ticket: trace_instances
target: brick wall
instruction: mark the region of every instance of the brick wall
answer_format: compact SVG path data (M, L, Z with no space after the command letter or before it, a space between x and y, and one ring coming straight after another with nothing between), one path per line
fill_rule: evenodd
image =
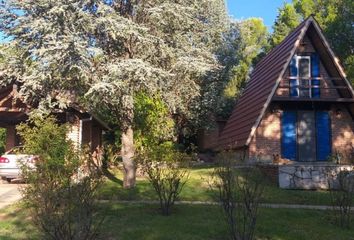
M80 143L81 141L80 136L81 138L80 129L80 121L78 117L76 117L74 121L71 123L69 123L69 127L67 135L67 139L72 141L75 147L78 148L80 147Z
M281 154L281 144L280 139L281 131L280 120L281 112L277 111L273 113L269 109L265 114L250 143L249 148L249 161L273 162L273 154Z
M330 113L331 118L332 138L332 154L338 152L345 155L345 158L352 158L354 153L354 122L347 110L343 104L336 104L332 105Z
M204 129L200 130L198 134L197 140L197 144L200 150L213 150L217 149L218 145L218 140L221 133L226 123L226 121L217 121L213 124L215 125L213 129L207 129L209 130Z
M250 143L249 148L249 161L268 162L273 162L273 154L277 154L281 155L281 111L277 111L273 114L269 109L266 113L257 129L255 134ZM333 104L329 112L331 120L332 150L332 154L338 152L344 155L344 159L353 159L354 155L354 122L349 113L343 104Z

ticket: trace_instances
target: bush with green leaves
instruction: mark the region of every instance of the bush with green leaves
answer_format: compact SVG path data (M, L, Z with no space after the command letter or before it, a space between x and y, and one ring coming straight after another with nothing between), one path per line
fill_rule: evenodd
M245 162L241 159L237 159L235 153L231 152L222 152L217 157L218 165L215 169L213 175L212 188L216 189L218 193L218 198L221 203L223 211L229 230L231 239L236 240L253 240L256 227L258 212L258 208L264 188L264 179L258 169L254 167L244 167L237 169L234 167Z
M38 158L35 163L35 168L31 168L27 165L22 166L22 175L28 184L21 189L24 201L31 211L32 220L35 225L44 239L61 240L79 240L96 239L98 231L99 223L95 218L98 213L94 203L95 199L95 195L102 179L100 171L93 164L91 154L82 152L74 148L72 144L66 137L67 129L66 125L58 125L53 117L46 118L37 118L33 119L27 124L21 124L17 129L24 143L24 152L37 156Z
M134 97L134 106L136 110L134 121L135 129L134 135L136 148L140 148L146 146L155 145L160 144L164 142L171 141L175 136L175 124L166 105L161 99L159 95L153 97L149 97L146 93L141 92Z
M143 172L146 174L156 193L159 200L161 213L164 215L170 215L172 207L177 199L189 177L189 173L188 168L189 158L187 154L181 152L166 144L155 146L141 150L137 157L139 164L142 168Z
M6 140L6 129L2 128L0 128L0 155L4 153L5 152Z

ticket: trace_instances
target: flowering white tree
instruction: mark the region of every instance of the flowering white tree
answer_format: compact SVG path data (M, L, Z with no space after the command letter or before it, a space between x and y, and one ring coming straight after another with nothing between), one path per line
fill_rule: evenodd
M2 85L15 82L21 85L21 93L27 102L38 105L40 110L55 107L66 107L73 103L81 103L93 109L104 105L120 120L122 146L121 153L124 165L124 186L128 188L135 186L135 175L133 129L134 109L133 98L136 93L142 91L150 95L159 94L172 113L189 114L191 105L195 106L198 98L210 82L206 75L218 69L218 62L213 53L228 22L225 12L225 4L223 0L54 0L0 0L0 29L13 38L9 46L14 49L21 49L20 53L10 57L9 61L0 65L0 70ZM214 89L210 88L207 93L211 94Z

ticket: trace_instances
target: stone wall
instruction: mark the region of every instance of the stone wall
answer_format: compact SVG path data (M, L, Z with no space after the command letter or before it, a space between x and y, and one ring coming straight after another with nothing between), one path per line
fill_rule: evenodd
M316 163L312 164L307 164L285 165L279 166L279 187L286 189L329 189L329 182L331 183L330 186L338 187L338 173L343 170L350 171L354 171L354 165L338 165L327 163L319 164Z

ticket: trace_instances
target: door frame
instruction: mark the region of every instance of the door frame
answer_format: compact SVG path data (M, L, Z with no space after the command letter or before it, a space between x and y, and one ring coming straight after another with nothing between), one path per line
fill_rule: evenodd
M298 112L301 111L313 111L314 113L314 120L315 132L314 136L315 146L315 162L325 162L318 159L317 155L318 157L317 151L318 147L317 134L317 126L316 113L319 112L327 112L329 115L329 133L330 147L329 145L330 150L330 154L332 154L332 143L333 145L332 136L332 121L331 116L329 110L323 110L317 109L319 110L314 110L300 109L299 108L295 109L283 110L283 112L286 111L291 111L295 112L296 116L296 143L296 160L294 161L301 162L305 162L303 161L299 161L299 156L300 156L299 152L298 141L299 141L298 136L299 138L298 131ZM280 138L280 143L281 155L282 157L283 149L284 147L282 143L282 138L281 140ZM280 125L280 137L283 138L282 125ZM284 114L281 114L281 120L283 115ZM282 121L279 123L282 124Z

